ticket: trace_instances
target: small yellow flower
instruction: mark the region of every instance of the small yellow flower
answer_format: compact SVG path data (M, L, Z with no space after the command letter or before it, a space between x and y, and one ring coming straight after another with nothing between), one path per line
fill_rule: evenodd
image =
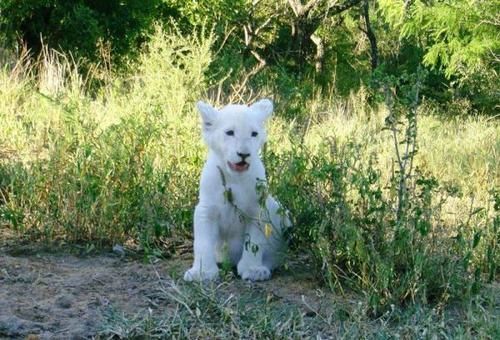
M266 223L264 227L264 233L267 239L268 238L271 236L272 232L272 226L270 224Z

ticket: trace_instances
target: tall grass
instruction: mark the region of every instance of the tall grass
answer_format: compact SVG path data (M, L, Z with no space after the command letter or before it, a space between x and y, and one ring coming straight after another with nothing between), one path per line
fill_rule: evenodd
M291 106L277 93L279 111L270 126L270 140L263 153L268 171L271 190L291 212L295 225L292 234L292 248L310 252L325 283L338 292L350 287L365 293L375 314L394 304L412 302L442 302L476 291L482 278L497 279L499 211L498 180L500 137L500 126L497 121L478 117L450 120L435 118L423 104L418 111L418 153L414 154L415 171L409 179L404 223L394 214L398 196L395 146L391 135L386 129L387 108L369 106L363 89L344 100L319 93ZM211 38L199 38L157 28L155 34L126 74L115 74L107 67L93 68L84 76L80 75L78 64L69 57L47 50L37 64L21 56L14 68L2 68L0 75L0 225L17 231L20 236L37 240L91 243L101 245L131 241L150 251L164 238L180 240L190 236L193 210L197 197L198 178L205 154L199 133L198 115L194 110L194 102L207 94L206 71L211 61ZM219 94L215 99L220 103L258 97L256 92L235 87L235 93ZM262 94L272 95L270 86L261 90ZM401 126L403 135L406 127L404 119Z
M91 94L78 73L78 67L70 58L48 50L36 66L22 58L13 70L4 69L1 74L0 117L3 123L0 139L2 154L2 192L5 197L2 207L2 220L22 234L49 240L87 241L101 243L122 242L129 238L138 239L147 243L152 238L167 234L175 227L186 227L196 192L196 171L202 159L202 151L197 131L197 120L189 104L199 98L204 85L203 71L210 61L210 41L166 33L158 28L155 36L147 46L137 65L131 65L131 76L121 77L108 74L98 93Z

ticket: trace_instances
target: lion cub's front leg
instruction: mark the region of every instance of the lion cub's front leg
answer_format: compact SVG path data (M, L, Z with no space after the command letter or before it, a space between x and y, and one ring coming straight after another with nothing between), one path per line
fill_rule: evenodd
M194 219L194 259L192 267L184 273L184 281L198 281L213 280L218 277L218 269L216 261L216 245L218 242L219 232L217 222L217 216L215 207L208 207L199 205L195 208Z
M261 229L258 223L252 223L247 230L248 239L246 240L241 259L237 266L238 273L243 280L258 281L262 281L270 279L271 275L271 269L263 263L264 252L269 251L270 246L268 241Z

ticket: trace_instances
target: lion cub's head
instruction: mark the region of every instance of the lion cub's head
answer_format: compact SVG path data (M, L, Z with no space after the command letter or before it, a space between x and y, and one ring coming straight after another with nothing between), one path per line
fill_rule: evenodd
M228 105L219 110L204 102L198 102L197 106L201 114L203 127L203 136L205 141L208 146L223 162L228 171L239 174L245 174L259 159L259 150L266 140L265 122L271 116L273 109L273 105L271 101L267 99L263 99L249 106L245 105Z

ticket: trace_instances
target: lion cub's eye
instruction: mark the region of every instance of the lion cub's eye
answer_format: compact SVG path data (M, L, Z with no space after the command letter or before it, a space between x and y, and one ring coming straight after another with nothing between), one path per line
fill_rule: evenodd
M251 134L252 137L257 137L258 133L259 132L253 131Z
M226 134L226 135L230 136L234 136L234 130L229 130L225 132Z

